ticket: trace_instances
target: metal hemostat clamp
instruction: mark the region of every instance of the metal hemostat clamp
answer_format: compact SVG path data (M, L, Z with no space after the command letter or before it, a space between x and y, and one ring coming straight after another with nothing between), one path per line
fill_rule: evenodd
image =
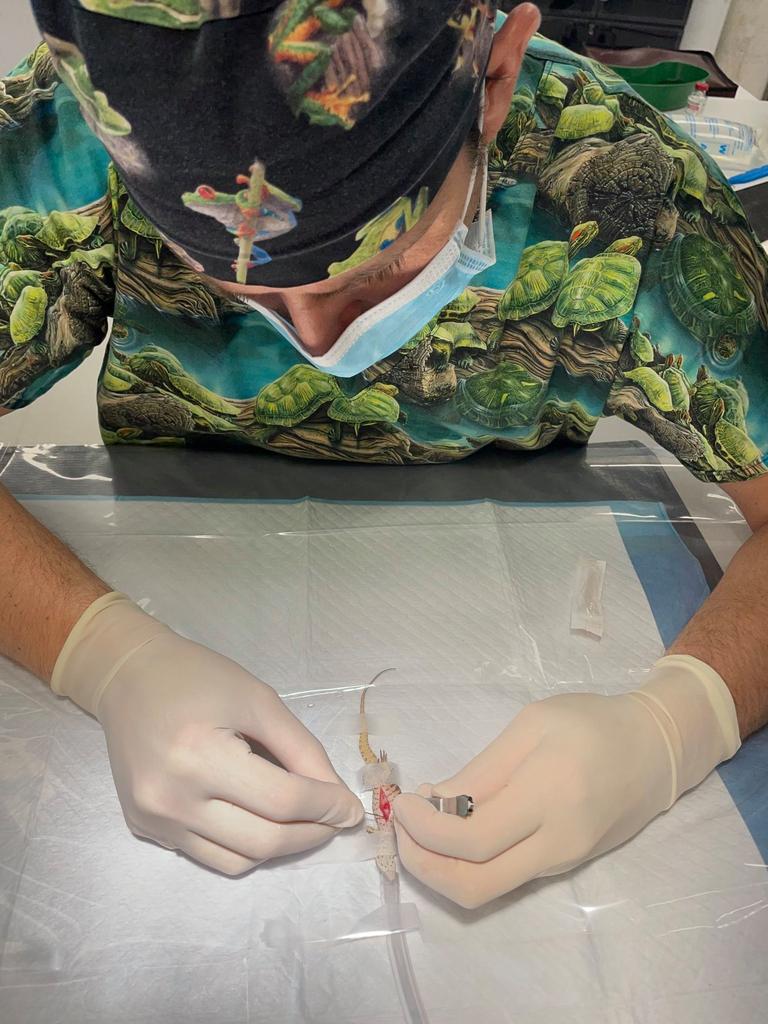
M472 797L468 795L459 795L454 797L446 797L434 796L426 799L440 812L443 813L452 814L466 819L472 815L474 808L474 801Z

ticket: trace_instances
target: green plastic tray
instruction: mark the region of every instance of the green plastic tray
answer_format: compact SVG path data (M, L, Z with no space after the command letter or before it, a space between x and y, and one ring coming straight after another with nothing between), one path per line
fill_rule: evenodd
M666 61L645 67L626 67L612 65L612 69L628 82L640 96L662 111L673 110L683 108L696 83L706 81L709 77L707 70L682 62Z

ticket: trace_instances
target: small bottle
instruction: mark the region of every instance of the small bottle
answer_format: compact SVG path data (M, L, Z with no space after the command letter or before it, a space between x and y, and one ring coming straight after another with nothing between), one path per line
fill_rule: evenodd
M687 110L695 115L702 113L705 105L709 86L705 81L696 83L694 91L689 95L687 103Z

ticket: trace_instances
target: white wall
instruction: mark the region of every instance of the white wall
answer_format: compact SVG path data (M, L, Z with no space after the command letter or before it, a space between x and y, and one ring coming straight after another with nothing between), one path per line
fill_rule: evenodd
M681 44L681 49L706 50L713 54L724 71L733 79L758 98L764 97L768 85L768 0L694 0Z
M768 92L768 0L731 0L716 52L718 63L729 76L758 98L765 98Z
M690 50L706 50L714 55L723 26L732 0L693 0L693 2L680 48ZM758 4L764 0L754 0Z
M0 74L4 74L37 45L40 37L32 15L29 0L0 0Z

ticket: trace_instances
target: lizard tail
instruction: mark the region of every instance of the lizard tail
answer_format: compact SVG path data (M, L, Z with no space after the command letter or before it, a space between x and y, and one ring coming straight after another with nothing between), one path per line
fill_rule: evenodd
M360 717L359 748L361 756L366 763L373 764L378 760L374 752L370 746L366 719L365 716L365 700L368 690L382 674L395 670L390 668L382 670L373 677L370 681L363 689L361 694L359 711Z
M365 699L368 689L375 684L376 681L384 674L391 671L395 671L395 668L387 668L377 673L362 690L360 702L360 714L365 715Z

